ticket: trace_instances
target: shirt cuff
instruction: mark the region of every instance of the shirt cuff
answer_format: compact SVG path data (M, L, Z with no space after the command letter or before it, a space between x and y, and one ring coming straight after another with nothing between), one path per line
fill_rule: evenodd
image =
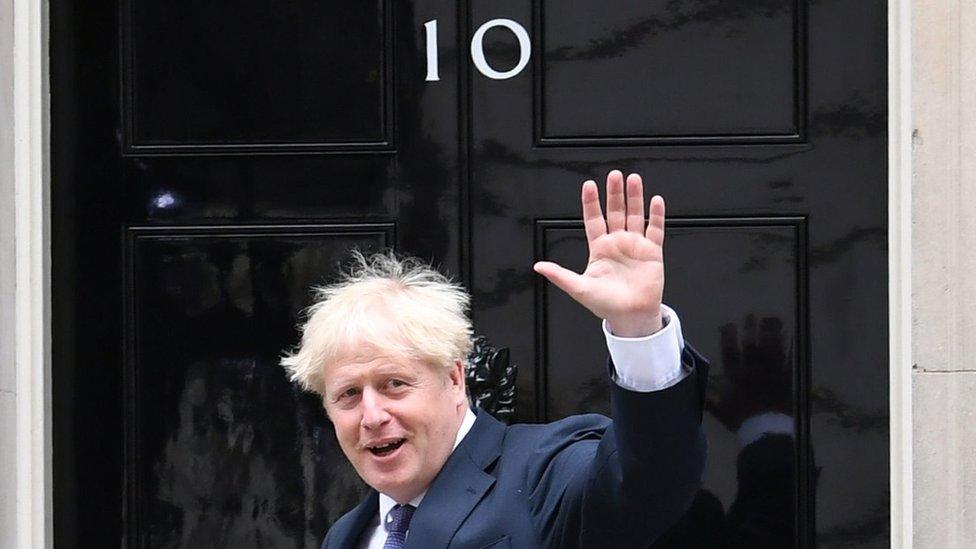
M608 349L614 368L611 379L622 388L638 392L648 392L662 390L675 385L691 372L682 368L681 358L684 342L679 319L674 310L662 304L663 328L651 335L637 338L626 338L613 335L609 324L605 319L602 323Z

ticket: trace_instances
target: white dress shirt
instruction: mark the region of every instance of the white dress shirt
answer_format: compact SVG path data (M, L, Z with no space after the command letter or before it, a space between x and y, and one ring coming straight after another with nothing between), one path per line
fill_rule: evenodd
M681 353L684 343L678 316L671 308L662 305L664 327L652 335L636 338L624 338L613 335L608 322L603 320L603 328L609 353L615 369L612 378L617 385L632 391L649 392L666 389L676 384L691 372L681 366ZM397 503L389 496L379 493L379 511L365 531L369 534L362 537L359 545L360 549L382 549L386 541L387 533L385 525L388 514ZM474 425L476 415L468 408L454 442L455 449ZM426 493L426 490L408 503L415 507L419 506Z

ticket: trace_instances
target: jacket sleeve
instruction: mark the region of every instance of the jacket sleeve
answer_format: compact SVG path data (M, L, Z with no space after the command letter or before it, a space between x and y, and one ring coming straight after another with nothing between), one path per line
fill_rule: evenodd
M708 371L708 362L687 344L682 352L682 364L694 371L676 385L663 390L646 393L628 391L611 382L611 407L613 419L598 438L589 433L576 435L577 439L553 456L532 495L532 507L546 547L647 547L678 520L687 509L700 487L706 452L705 438L701 428L702 410Z

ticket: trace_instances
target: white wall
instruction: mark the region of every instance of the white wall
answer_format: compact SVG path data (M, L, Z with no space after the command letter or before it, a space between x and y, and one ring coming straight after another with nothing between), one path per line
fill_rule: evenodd
M14 169L14 128L11 122L14 118L13 98L14 94L13 57L13 0L0 0L0 122L0 161L0 548L13 547L16 531L16 458L15 443L16 439L15 404L15 354L14 350L15 332L14 300L15 290Z
M914 541L916 547L976 547L976 381L976 3L971 0L915 0L912 13L912 114L913 120L912 317L914 480Z
M0 548L42 548L50 545L50 444L49 381L50 329L49 322L48 163L47 4L42 0L0 0Z

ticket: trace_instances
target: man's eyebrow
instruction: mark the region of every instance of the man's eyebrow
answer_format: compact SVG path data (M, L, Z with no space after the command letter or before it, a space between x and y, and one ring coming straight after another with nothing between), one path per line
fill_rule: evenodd
M378 376L385 376L394 375L413 378L417 376L415 369L407 366L391 362L371 368L367 373L339 374L327 385L334 387L340 387L354 385L362 381Z
M331 395L337 391L341 391L350 386L355 384L355 379L350 377L339 377L339 378L332 380L327 384L326 393Z

